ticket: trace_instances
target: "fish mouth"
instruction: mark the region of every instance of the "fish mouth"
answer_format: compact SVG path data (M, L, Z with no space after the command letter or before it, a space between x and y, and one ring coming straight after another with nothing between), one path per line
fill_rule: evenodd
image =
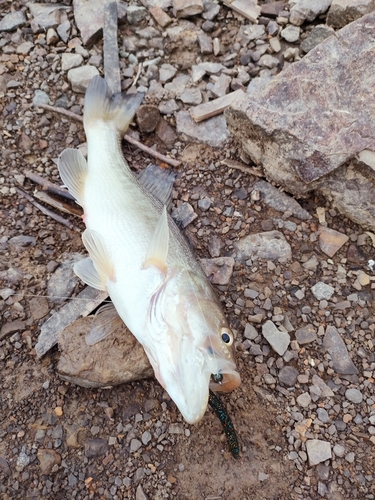
M218 374L212 374L209 386L210 389L215 392L229 392L235 389L240 386L241 380L240 375L234 370L229 370L225 372L221 372Z

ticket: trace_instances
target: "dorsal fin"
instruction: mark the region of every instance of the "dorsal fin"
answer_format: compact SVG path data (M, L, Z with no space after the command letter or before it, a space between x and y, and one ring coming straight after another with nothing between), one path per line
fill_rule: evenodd
M140 172L138 176L138 180L146 190L150 193L169 209L172 201L172 193L174 181L177 175L169 170L165 169L153 164Z

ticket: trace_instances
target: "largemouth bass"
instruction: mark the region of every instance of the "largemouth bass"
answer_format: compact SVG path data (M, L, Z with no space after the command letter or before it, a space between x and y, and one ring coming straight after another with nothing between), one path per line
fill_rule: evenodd
M207 406L210 388L215 391L230 391L240 384L233 353L233 336L219 303L211 286L176 225L166 211L171 193L152 185L146 189L135 177L124 159L121 148L121 138L128 127L143 96L137 93L129 96L112 95L104 79L96 77L89 83L84 102L84 126L87 139L88 162L78 150L70 149L63 151L59 160L59 170L61 178L84 211L85 230L81 238L90 256L75 265L75 273L88 285L107 291L119 316L142 345L150 361L157 379L174 401L187 422L196 423L202 418Z

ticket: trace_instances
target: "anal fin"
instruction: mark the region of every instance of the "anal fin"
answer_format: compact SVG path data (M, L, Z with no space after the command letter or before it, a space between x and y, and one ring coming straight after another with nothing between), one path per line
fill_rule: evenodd
M81 151L67 147L61 154L58 161L58 168L61 178L71 194L81 206L83 203L83 197L84 185L88 170L87 163Z
M96 313L92 327L86 336L86 343L89 345L94 345L102 340L106 338L123 325L123 322L112 303L108 303L100 307Z

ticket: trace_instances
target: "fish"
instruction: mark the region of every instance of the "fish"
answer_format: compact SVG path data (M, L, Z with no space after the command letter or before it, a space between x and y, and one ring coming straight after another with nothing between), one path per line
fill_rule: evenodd
M89 255L75 264L74 271L84 283L98 289L107 291L114 306L104 308L102 325L109 324L113 313L119 317L142 345L151 363L156 378L177 406L183 417L190 425L199 422L206 411L210 391L230 391L240 386L240 376L236 367L234 355L234 338L216 294L179 229L167 211L171 201L171 187L163 188L159 182L143 182L133 174L122 153L121 140L143 98L142 93L112 95L104 78L97 76L89 82L84 101L84 126L87 142L87 162L80 150L68 148L61 153L58 163L60 177L78 204L83 207L85 228L81 239ZM95 343L108 334L111 329L97 327L88 337L88 343Z

